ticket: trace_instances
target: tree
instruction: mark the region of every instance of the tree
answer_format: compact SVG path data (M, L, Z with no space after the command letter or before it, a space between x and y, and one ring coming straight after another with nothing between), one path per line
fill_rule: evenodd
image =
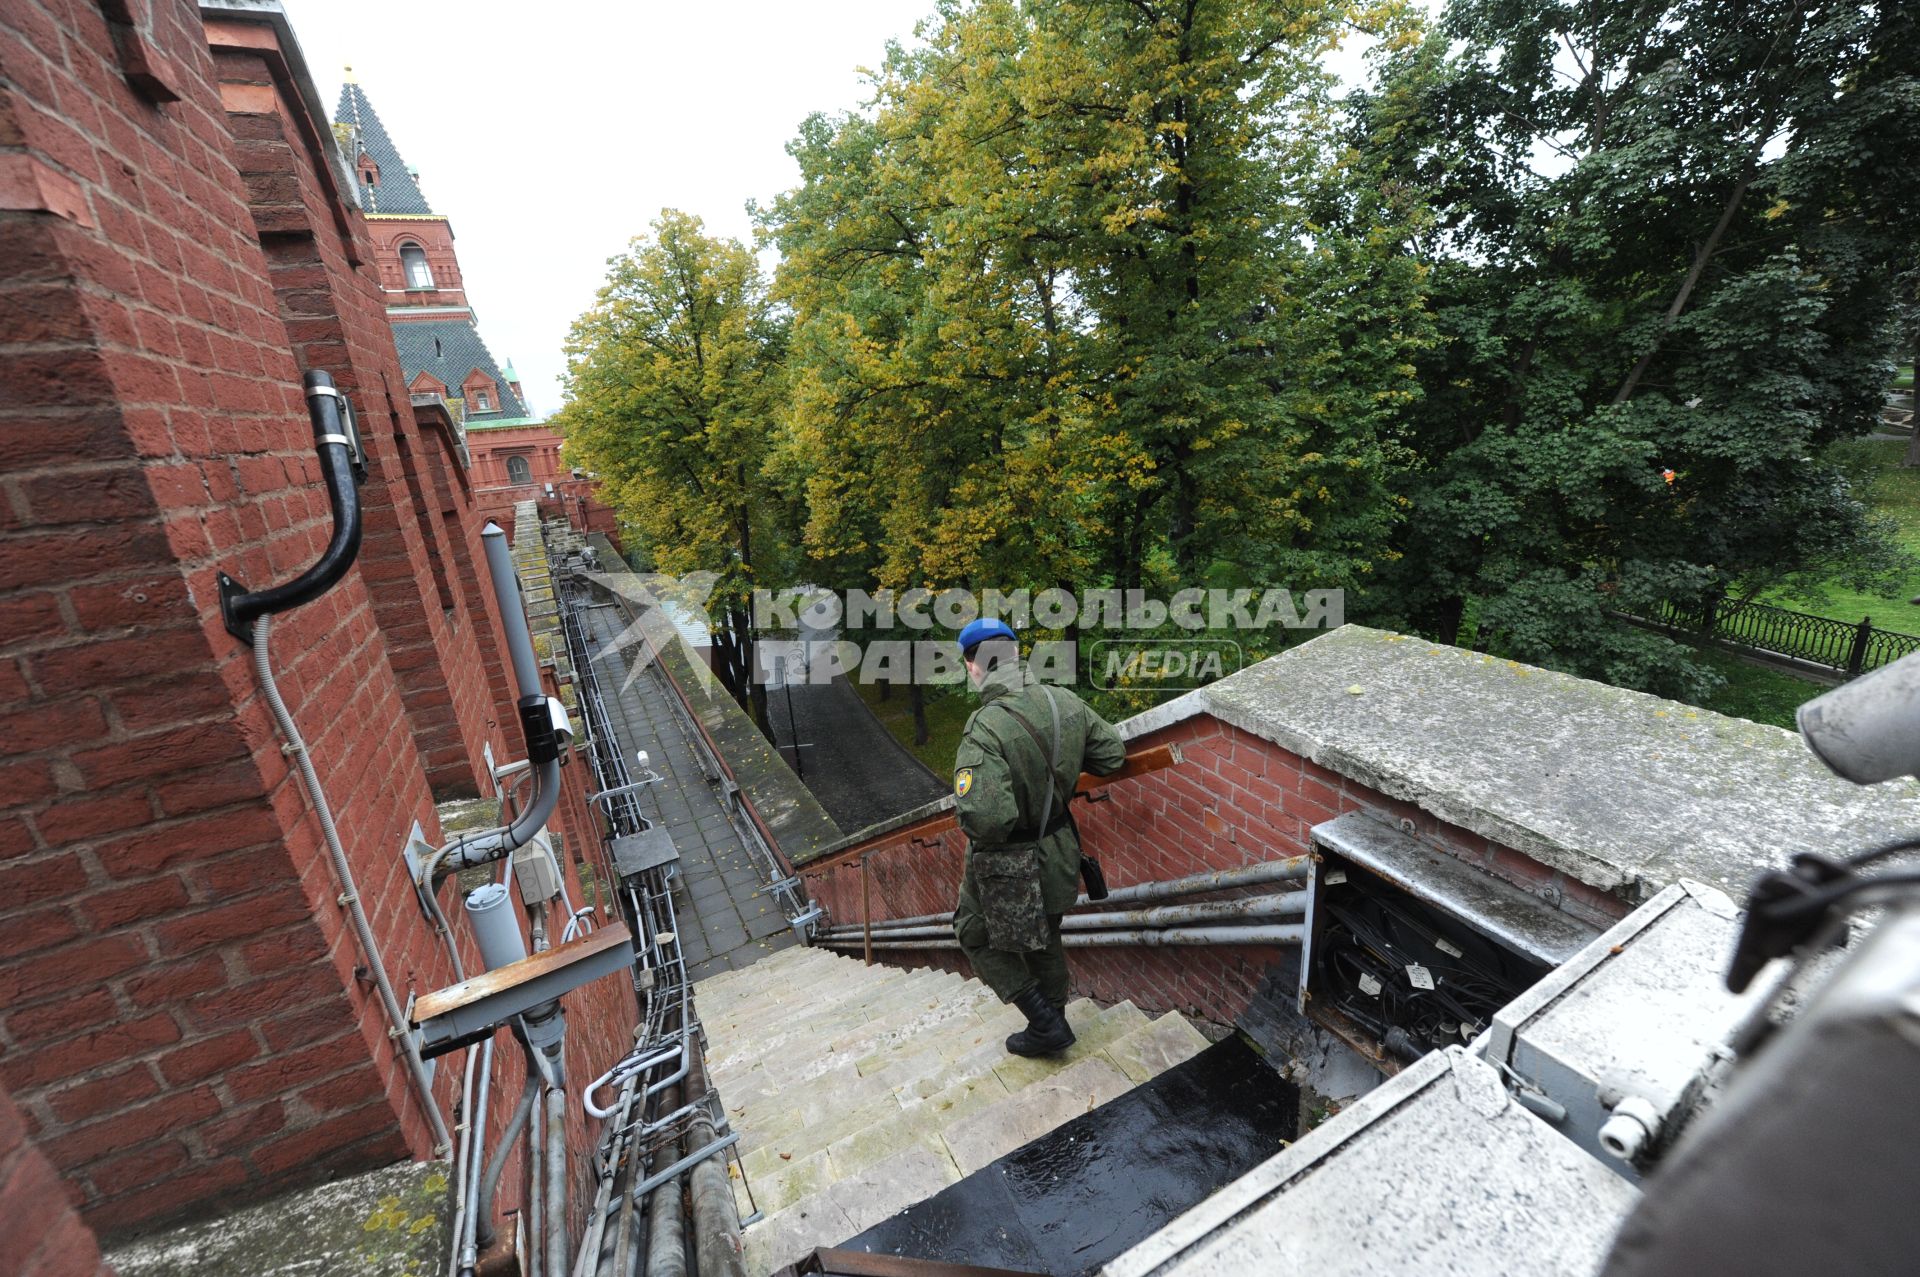
M1390 57L1381 91L1367 104L1359 143L1434 204L1438 223L1417 248L1432 273L1434 315L1445 341L1419 358L1425 395L1413 413L1415 448L1428 462L1405 491L1413 511L1399 538L1404 554L1372 604L1445 642L1469 622L1478 642L1514 656L1657 691L1699 689L1683 649L1656 635L1610 623L1610 611L1747 596L1782 582L1841 571L1860 585L1889 584L1902 562L1826 450L1870 428L1890 369L1894 280L1912 264L1920 206L1913 199L1920 114L1914 9L1909 5L1713 0L1454 0L1432 38Z
M753 254L739 242L708 236L698 218L668 209L626 253L613 259L594 306L575 322L569 339L565 408L555 417L571 463L597 472L620 517L639 529L659 570L676 576L705 569L720 577L710 609L720 619L714 634L723 682L767 729L765 692L751 676L751 592L756 586L785 584L798 516L767 469L784 394L785 324L771 306Z

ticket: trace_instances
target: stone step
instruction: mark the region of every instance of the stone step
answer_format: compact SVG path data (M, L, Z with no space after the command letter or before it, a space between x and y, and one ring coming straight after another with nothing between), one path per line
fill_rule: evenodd
M743 1237L749 1274L765 1274L818 1246L840 1243L1204 1048L1204 1037L1178 1014L1151 1020L1127 1001L1105 1008L1081 998L1066 1009L1078 1041L1058 1058L1031 1060L1008 1055L1003 1040L1025 1021L978 982L942 970L895 968L798 948L697 984L695 1002L709 1036L711 1076L737 1133L743 1178L734 1182L741 1213L765 1212Z

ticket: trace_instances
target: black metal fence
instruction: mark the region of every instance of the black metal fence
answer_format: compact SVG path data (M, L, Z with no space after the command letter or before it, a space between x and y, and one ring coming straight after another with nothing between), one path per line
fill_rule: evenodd
M1703 608L1684 608L1668 602L1651 618L1660 624L1707 639L1715 639L1823 666L1850 678L1920 650L1920 637L1873 627L1869 616L1853 623L1753 602L1711 604Z

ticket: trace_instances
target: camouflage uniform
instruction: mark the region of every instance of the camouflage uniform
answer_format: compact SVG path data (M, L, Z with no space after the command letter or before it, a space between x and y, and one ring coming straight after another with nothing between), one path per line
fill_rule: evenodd
M1123 766L1126 747L1115 729L1067 689L1037 685L1022 674L1017 685L991 680L981 690L983 705L968 719L955 761L955 814L970 843L954 921L955 935L977 974L1007 1003L1035 984L1050 1003L1065 1005L1069 975L1061 938L1061 916L1078 897L1080 844L1067 814L1072 785L1083 771L1107 775ZM1049 765L1046 752L1012 714L1019 714L1049 746L1053 740L1049 692L1060 714L1051 829L1037 830L1046 799Z

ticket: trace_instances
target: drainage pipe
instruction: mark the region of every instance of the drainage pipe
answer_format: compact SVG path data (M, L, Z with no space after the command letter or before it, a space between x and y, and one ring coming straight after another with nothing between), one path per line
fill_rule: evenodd
M465 834L448 845L435 863L450 873L498 859L525 843L546 824L559 798L559 772L562 749L543 686L505 532L490 520L482 532L483 546L520 697L517 703L534 777L534 790L527 804L506 827Z
M695 1266L701 1277L746 1277L742 1255L738 1215L726 1167L728 1158L720 1154L701 1161L688 1173L693 1230ZM696 1041L690 1044L691 1065L687 1083L687 1099L697 1110L686 1139L690 1147L705 1148L716 1140L716 1131L707 1104L709 1089L703 1058Z
M563 1044L557 1042L549 1059L546 1052L532 1052L543 1074L546 1123L543 1159L546 1182L546 1200L543 1211L545 1228L545 1271L553 1277L562 1277L567 1271L569 1249L566 1207L567 1181L567 1160L565 1142L566 1093L562 1056Z
M644 1268L645 1277L685 1277L687 1270L680 1181L676 1174L653 1188L648 1205L649 1226ZM678 1162L682 1140L677 1136L661 1146L657 1155L672 1162ZM677 1083L667 1089L662 1099L662 1107L678 1107L681 1088ZM638 1197L641 1185L631 1195Z
M434 1156L445 1157L452 1151L452 1139L433 1094L430 1077L409 1028L405 1013L390 981L377 942L361 900L334 818L310 755L310 751L277 688L269 650L270 615L262 613L253 622L252 638L255 669L271 712L286 741L286 747L317 816L332 865L342 890L339 901L347 907L351 924L373 979L389 1029L389 1038L397 1041L434 1141Z
M1151 947L1241 945L1293 945L1303 943L1304 924L1282 924L1268 926L1171 928L1163 930L1130 930L1063 932L1061 939L1064 947L1113 947L1132 946ZM896 939L876 933L873 944L876 949L958 949L958 942L950 933L944 938ZM830 947L852 949L860 944L859 938L829 938L826 942Z

